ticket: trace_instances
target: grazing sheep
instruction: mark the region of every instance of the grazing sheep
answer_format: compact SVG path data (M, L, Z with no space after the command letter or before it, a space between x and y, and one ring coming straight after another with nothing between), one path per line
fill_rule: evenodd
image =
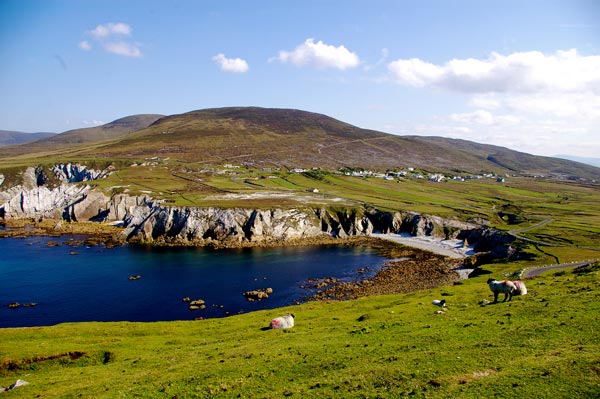
M493 278L489 278L487 281L488 286L494 295L494 303L497 303L498 295L500 293L504 293L504 298L503 302L505 302L508 297L509 302L517 289L514 283L508 280L498 281Z
M433 299L432 304L440 307L446 307L446 300L444 299L442 300L434 300Z
M528 291L523 281L514 281L515 287L516 285L516 291L512 294L515 295L526 295Z
M294 326L294 315L290 313L287 313L286 315L272 319L270 323L270 328L273 329L285 329L290 328Z

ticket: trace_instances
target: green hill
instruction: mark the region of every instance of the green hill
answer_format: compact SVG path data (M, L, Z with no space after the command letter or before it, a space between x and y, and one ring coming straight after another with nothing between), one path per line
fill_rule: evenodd
M24 146L13 146L0 149L0 157L7 156L5 157L22 156L28 154L41 154L49 152L60 153L60 151L68 151L83 145L116 139L135 131L145 128L163 116L162 115L148 114L140 114L121 118L107 124L101 126L71 130L63 133L44 138L33 143L29 143Z
M44 132L36 133L27 133L14 131L10 131L0 130L0 146L15 145L26 143L49 137L55 135L55 133L48 133Z
M0 149L0 157L5 158L17 156L39 158L46 155L83 158L124 159L155 157L170 158L178 161L217 164L227 162L262 167L336 169L342 167L376 169L381 170L404 167L413 167L433 171L464 173L535 174L553 175L571 179L600 179L600 168L560 159L535 156L499 147L458 140L428 137L400 136L359 128L324 115L291 109L275 109L251 107L235 107L201 110L159 118L159 115L140 115L124 118L103 126L66 132L30 145Z

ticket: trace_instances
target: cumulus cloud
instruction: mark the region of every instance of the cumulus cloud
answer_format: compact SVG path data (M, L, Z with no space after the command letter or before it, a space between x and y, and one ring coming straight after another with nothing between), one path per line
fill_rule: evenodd
M102 125L105 123L102 121L93 119L91 120L84 120L82 121L84 125L89 126L95 126Z
M249 66L247 62L240 58L227 58L224 54L220 53L211 58L219 66L222 71L230 73L235 73L239 74L247 72L249 70Z
M554 54L546 55L538 51L522 52L504 55L494 52L486 59L454 59L442 65L433 64L417 58L396 60L387 65L393 79L398 83L418 87L432 87L467 93L536 93L544 91L574 92L584 90L589 90L600 94L600 56L581 56L575 48L567 51L558 51Z
M129 24L123 23L109 23L98 25L97 27L89 31L91 35L97 38L103 38L111 36L116 36L121 35L130 36L132 30Z
M85 32L85 34L93 39L97 43L107 52L128 57L139 58L143 56L139 43L131 41L132 30L131 26L123 22L115 23L109 22L109 23L97 25L95 28ZM85 51L90 51L92 48L91 42L84 40L78 44L79 48Z
M142 53L137 44L132 43L128 42L121 41L119 42L110 42L104 43L104 49L108 52L129 57L134 57L138 58L142 56Z
M333 68L343 70L359 66L360 60L357 54L348 50L345 46L341 45L336 47L325 43L322 40L315 43L314 39L310 38L303 43L299 45L292 51L280 51L277 57L270 60L277 60L282 63L290 63L297 66L308 66L318 68Z
M499 125L514 124L519 122L521 119L513 115L494 115L490 112L485 110L480 109L473 112L465 113L455 113L450 115L450 119L454 122L465 124L494 125Z
M81 41L78 45L79 48L85 51L90 51L92 48L91 44L87 41L83 40L85 41Z
M429 125L427 134L437 134L450 137L458 137L479 142L506 146L524 151L546 155L569 152L581 155L589 155L600 151L600 139L596 138L600 127L600 55L582 55L575 49L543 53L538 51L518 52L506 55L493 52L486 58L453 59L444 63L432 63L418 58L398 59L387 64L390 80L403 85L458 94L458 99L466 99L466 111L439 117Z

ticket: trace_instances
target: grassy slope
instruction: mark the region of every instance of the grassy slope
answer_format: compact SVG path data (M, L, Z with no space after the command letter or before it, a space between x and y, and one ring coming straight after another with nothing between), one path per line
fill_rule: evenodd
M8 385L20 377L31 384L11 392L11 397L157 397L247 397L251 398L302 397L394 398L406 396L435 398L456 397L472 398L489 397L598 397L600 393L600 297L597 266L592 272L577 275L569 272L547 274L528 281L529 295L495 305L479 306L480 300L492 297L482 276L455 286L403 295L370 297L348 302L310 303L285 309L257 312L227 318L190 322L142 323L96 323L66 324L50 327L0 330L0 385ZM270 318L291 310L296 316L296 326L290 331L263 331ZM449 305L445 314L436 314L430 300L444 297ZM66 356L53 360L27 360L83 351L83 356L75 359ZM498 265L494 267L496 277L501 270L512 271L511 266Z
M28 146L15 146L0 149L0 160L9 158L36 163L43 159L50 161L53 157L71 161L86 159L120 159L147 158L157 156L185 162L208 163L216 164L228 162L242 163L260 167L279 167L289 169L299 167L317 167L335 169L345 166L381 169L403 167L416 167L438 171L456 171L472 173L490 172L505 173L559 173L600 180L600 169L568 161L523 154L503 148L455 140L398 136L359 128L323 115L296 110L247 107L237 108L206 109L165 117L151 124L159 116L147 115L127 117L100 127L67 132Z

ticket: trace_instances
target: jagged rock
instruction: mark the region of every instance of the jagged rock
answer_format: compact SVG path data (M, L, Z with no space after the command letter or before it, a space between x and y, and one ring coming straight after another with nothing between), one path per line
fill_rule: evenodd
M314 238L324 235L342 238L360 235L368 236L375 232L388 233L408 233L414 236L431 236L447 239L462 239L475 245L475 251L491 257L501 258L513 256L516 249L509 244L515 239L480 225L411 212L387 212L372 208L366 209L362 207L329 209L289 209L199 208L166 206L162 201L146 196L134 196L119 194L110 197L89 185L74 184L70 182L90 181L104 177L110 172L93 170L79 164L59 164L50 169L60 184L52 188L43 168L28 167L22 175L22 184L10 187L0 192L0 215L5 218L47 218L70 221L96 221L120 223L124 228L119 239L142 242L163 242L175 245L202 245L213 244L237 246L242 244L281 241L303 238ZM473 259L475 265L487 258Z
M110 199L99 191L92 190L90 186L75 185L70 183L97 179L106 176L109 172L89 170L84 166L77 164L55 165L52 170L61 184L52 188L46 184L49 180L42 167L28 167L22 174L22 184L11 187L4 191L0 192L0 207L5 218L45 218L62 219L70 221L89 220L105 209Z
M91 181L106 177L109 173L109 171L99 171L91 169L87 169L86 165L67 163L69 164L59 164L52 167L51 170L60 181L72 183L76 182Z

